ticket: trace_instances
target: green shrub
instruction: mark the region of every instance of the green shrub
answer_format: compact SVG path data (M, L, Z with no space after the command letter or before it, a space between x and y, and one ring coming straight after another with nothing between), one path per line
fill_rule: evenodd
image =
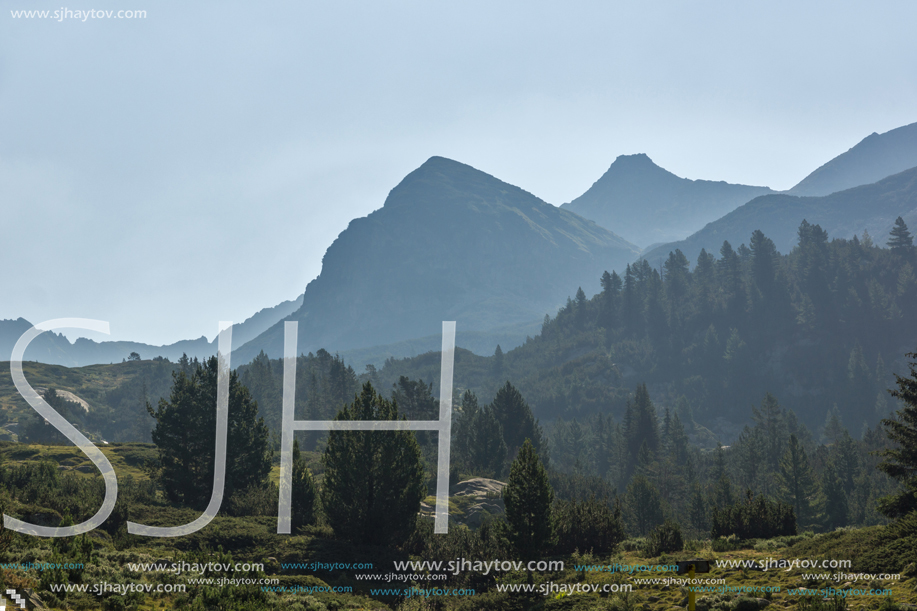
M756 496L748 489L745 499L721 508L714 508L711 519L712 523L711 534L712 538L734 535L742 539L763 539L796 534L796 518L793 508L788 504L770 500L763 496Z
M842 597L837 597L827 600L813 596L807 596L799 599L797 606L797 611L846 611L847 607L846 599Z
M648 556L658 556L664 552L673 552L682 551L684 544L680 528L676 522L667 520L662 524L657 526L652 530L647 538L644 550Z
M638 551L644 549L646 541L646 539L642 537L627 539L621 543L621 548L625 551L629 552Z
M743 540L731 534L729 537L721 537L711 540L711 550L717 552L726 552L749 548L750 546L749 542Z
M625 538L625 533L620 506L616 501L613 509L608 503L593 497L582 501L556 501L552 511L555 522L557 541L554 551L559 554L568 554L577 549L585 551L590 550L598 554L611 553Z
M746 597L741 597L734 600L731 606L733 611L758 611L758 602L754 598Z

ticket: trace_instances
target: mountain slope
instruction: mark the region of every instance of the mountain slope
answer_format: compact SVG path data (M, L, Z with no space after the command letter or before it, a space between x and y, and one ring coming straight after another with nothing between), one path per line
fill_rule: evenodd
M861 185L870 184L889 176L917 166L917 122L882 134L873 133L846 152L836 157L817 169L788 191L789 194L801 196L821 196Z
M718 218L757 196L772 192L769 188L681 178L658 166L645 154L619 156L600 179L582 195L561 207L594 221L601 226L611 229L642 247L657 243L681 239L703 227L705 223Z
M857 187L822 197L799 197L782 194L766 195L753 200L682 241L658 246L643 256L654 266L665 260L669 252L679 248L691 261L695 261L702 247L717 256L724 240L729 241L734 248L748 240L753 231L759 229L774 242L778 250L784 254L796 246L798 225L805 219L812 224L819 224L831 237L848 238L868 230L878 245L884 246L895 219L900 215L911 228L917 228L917 167L872 184Z
M636 246L574 213L554 207L531 194L466 165L435 156L411 173L391 191L382 208L364 218L355 219L325 252L321 274L308 285L302 307L290 318L300 321L300 351L317 349L348 350L440 334L442 320L456 320L460 344L462 331L480 331L541 319L547 312L554 313L578 284L594 293L599 289L597 279L604 270L620 269L637 254ZM263 350L274 357L282 354L282 327L280 323L236 353L236 362L246 362Z

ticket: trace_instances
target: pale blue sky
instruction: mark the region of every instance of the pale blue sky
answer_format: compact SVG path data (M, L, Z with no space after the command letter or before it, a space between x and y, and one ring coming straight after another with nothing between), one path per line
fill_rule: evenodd
M320 271L323 252L351 219L376 210L399 180L433 154L458 159L559 205L579 195L599 177L617 155L641 152L679 176L788 188L818 166L868 135L917 121L917 3L913 2L513 2L362 2L188 3L141 0L95 0L68 9L145 9L146 20L14 20L10 10L62 8L40 0L3 0L0 27L0 258L6 271L0 318L86 317L110 321L114 338L161 343L216 333L218 320L241 321L259 309L296 296Z

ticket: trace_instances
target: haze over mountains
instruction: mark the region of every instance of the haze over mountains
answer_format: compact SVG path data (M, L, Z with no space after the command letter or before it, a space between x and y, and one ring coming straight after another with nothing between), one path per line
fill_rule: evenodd
M773 192L770 188L682 178L656 165L646 154L620 155L600 179L581 196L561 206L621 235L643 248L656 244L680 239L700 229L707 223L729 212L757 196Z
M653 266L662 262L671 250L680 249L693 263L702 248L716 255L725 239L735 247L747 241L754 230L759 229L774 242L780 252L788 252L796 243L798 227L802 220L821 225L832 238L850 238L867 230L879 245L883 246L896 217L900 215L911 228L917 227L917 186L914 181L917 164L917 122L882 134L872 134L855 146L817 169L786 193L764 195L750 201L683 240L661 245L645 253L645 257ZM828 194L820 197L800 197L801 194Z
M519 188L462 163L435 156L407 176L390 193L383 207L364 218L355 219L325 252L321 274L307 286L303 306L289 318L300 321L300 352L324 347L343 350L397 342L408 338L439 335L442 320L457 320L459 346L464 331L478 332L541 320L546 313L553 313L580 284L591 295L599 290L598 279L604 270L622 268L638 254L638 248L615 234L571 212L555 207ZM282 326L280 322L261 337L236 351L241 363L264 351L273 356L282 355Z
M917 166L917 122L882 134L873 133L846 152L836 157L817 169L787 192L799 196L822 196L861 185L870 184L889 176Z
M160 356L176 361L184 354L193 357L203 358L217 353L217 338L209 342L204 336L194 340L184 340L165 346L155 346L139 342L123 341L110 341L98 342L81 337L72 343L61 333L45 332L36 337L26 350L25 359L71 367L95 364L120 362L132 352L137 352L144 360ZM258 336L279 320L293 312L302 304L303 295L296 299L283 302L275 306L263 309L244 321L233 325L233 348L239 347ZM8 360L17 341L31 326L43 321L30 321L20 318L16 320L0 320L0 360Z
M643 255L654 267L666 259L669 253L679 248L693 263L703 247L717 257L724 240L729 242L734 248L748 241L753 231L759 229L774 242L779 252L787 253L796 245L798 228L802 220L819 225L828 232L829 238L851 238L867 230L877 245L884 246L896 218L900 215L910 227L917 227L917 168L913 168L872 184L857 187L822 197L799 197L781 194L766 195L753 200L682 241L663 245Z
M439 349L441 320L458 320L458 344L479 354L490 354L497 343L508 349L538 332L544 314L553 314L580 285L588 296L598 292L597 279L604 270L622 272L626 264L639 258L640 247L662 240L678 240L643 250L654 267L678 247L693 261L702 247L715 255L725 239L737 247L759 228L785 253L796 243L796 231L803 218L826 229L831 237L850 237L867 229L880 246L898 214L917 229L914 174L907 169L917 167L917 123L871 136L820 167L787 192L777 194L768 188L681 178L657 166L644 154L620 156L586 193L557 209L529 193L466 165L437 156L430 159L392 190L383 207L366 217L354 220L325 253L322 272L299 298L264 310L233 328L234 363L243 364L263 350L274 357L282 355L282 319L300 320L300 351L324 348L353 359L357 365ZM175 361L182 353L202 357L215 353L216 343L203 337L160 347L134 342L96 342L82 338L71 344L64 336L45 333L37 338L25 358L70 366L118 362L133 351L145 359L162 355ZM0 359L8 357L16 340L31 324L21 319L0 322Z

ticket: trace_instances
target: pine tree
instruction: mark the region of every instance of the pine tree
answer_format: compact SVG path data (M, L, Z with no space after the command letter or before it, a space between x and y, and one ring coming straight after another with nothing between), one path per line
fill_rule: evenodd
M316 514L315 503L317 494L314 481L302 455L297 440L294 440L292 456L292 485L291 508L291 525L294 532L295 530L314 523Z
M492 408L486 406L477 410L473 423L470 453L471 457L470 466L473 473L486 477L501 477L505 472L505 464L507 453L502 427L496 418Z
M475 394L471 390L466 390L462 397L460 409L454 411L456 418L452 430L452 445L454 456L454 462L466 470L472 468L473 460L472 456L474 444L474 425L477 414L480 408Z
M689 514L689 519L693 527L697 530L702 532L707 531L710 527L706 504L699 484L696 481L692 486Z
M836 443L840 438L844 431L845 431L836 405L834 405L831 410L828 411L825 422L823 434L826 443Z
M651 529L663 522L663 511L659 493L646 477L638 474L632 480L626 491L626 503L630 520L636 533L641 536L645 536Z
M337 534L357 542L379 545L400 544L413 531L421 501L426 493L420 448L412 431L330 431L323 461L325 468L322 491L322 501L327 510L328 521ZM379 396L370 384L366 383L352 404L345 406L334 420L399 420L399 414L395 404Z
M789 504L793 506L797 521L801 525L805 527L809 525L813 516L811 500L816 496L816 483L804 448L800 445L796 436L791 434L787 449L781 461L779 474L781 479L783 496Z
M645 443L650 456L655 456L659 448L659 437L658 424L654 407L650 399L645 383L637 387L633 401L628 401L625 417L624 427L631 468L636 466L641 446Z
M905 253L910 252L913 247L913 239L906 224L901 216L898 216L895 221L894 226L890 233L890 237L887 244L891 250Z
M846 525L848 521L848 508L847 495L844 491L841 481L838 477L834 465L829 462L822 474L821 485L823 497L823 525L826 530L832 530Z
M765 459L770 471L776 471L781 458L781 449L787 434L785 421L783 412L774 396L767 392L760 407L752 406L752 418L755 423L755 428L759 433L765 449Z
M504 354L499 343L496 347L493 357L493 367L494 375L498 377L502 376L503 372L504 362Z
M531 441L526 439L511 466L509 480L503 490L506 518L510 528L510 539L519 557L525 560L535 559L553 545L554 535L554 525L551 513L554 494L545 470Z
M212 493L215 456L215 441L217 402L218 362L215 355L203 363L188 362L189 377L182 369L173 374L173 384L169 400L161 399L156 410L148 404L147 409L157 422L151 436L159 452L159 479L169 500L198 509L205 507ZM268 429L258 414L258 406L234 371L230 373L229 390L226 471L224 499L251 488L266 486L271 462L271 453L268 447Z
M717 263L717 271L726 300L726 309L729 325L736 325L744 313L747 305L747 295L741 273L741 263L738 256L728 241L724 241L720 251L721 258Z
M617 328L619 322L619 304L620 294L622 287L622 279L613 271L610 275L607 271L602 274L601 281L602 290L600 303L599 326L609 329Z
M917 352L906 354L912 360L909 364L910 376L906 378L895 374L897 388L889 393L905 405L896 412L896 418L887 418L882 421L888 439L896 445L882 451L883 461L877 466L881 471L901 483L901 490L880 500L879 511L890 518L898 518L917 510Z
M521 394L508 380L505 385L497 391L492 404L493 413L502 428L504 441L508 451L507 460L516 454L526 438L530 439L544 461L548 463L546 451L547 447L542 430L535 419L530 408Z

